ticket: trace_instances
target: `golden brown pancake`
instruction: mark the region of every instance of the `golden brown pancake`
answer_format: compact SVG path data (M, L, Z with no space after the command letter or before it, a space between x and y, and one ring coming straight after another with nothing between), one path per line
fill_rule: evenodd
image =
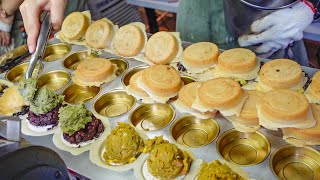
M175 69L170 66L166 65L154 65L144 70L141 76L141 81L144 85L144 86L150 90L150 92L146 91L148 94L151 93L161 97L171 96L177 94L182 86L183 84L179 74Z
M200 101L204 106L217 107L230 107L236 104L240 100L242 93L242 91L239 84L235 81L229 78L216 78L203 83L202 84L199 89L199 97Z
M113 24L104 19L100 19L91 24L87 30L86 34L85 35L86 42L89 46L97 49L101 49L108 48L113 36Z
M113 42L113 45L116 51L119 55L129 57L134 56L140 53L142 50L144 46L145 40L144 34L142 29L137 26L132 24L128 24L120 28L115 35Z
M239 73L245 73L249 72L255 68L256 64L256 57L255 53L248 49L240 48L234 48L236 49L232 49L222 52L220 55L218 59L218 64L217 66L222 70L226 72Z
M74 72L74 74L73 79L75 83L81 86L98 86L102 84L104 82L108 82L112 80L115 75L116 68L109 60L101 58L93 58L89 60L85 60L81 61Z
M281 130L283 130L284 138L287 142L298 146L307 145L320 145L320 106L316 104L311 104L311 107L313 115L317 123L314 127L304 129L292 128L285 128Z
M190 83L182 87L180 91L179 92L179 98L178 100L186 106L191 107L196 98L196 97L198 94L197 92L199 87L201 84L201 82L192 82L194 83Z
M308 100L301 94L295 91L290 90L286 89L282 89L280 90L275 90L268 93L265 96L261 102L261 112L266 113L266 114L275 118L286 119L288 120L293 119L303 118L307 115L309 105L308 104Z
M312 79L312 81L308 87L305 93L305 94L308 99L310 103L319 103L320 105L320 72L316 72L318 73L315 73Z
M168 32L158 32L151 36L146 45L146 58L151 62L155 64L167 64L171 62L176 56L178 52L179 49L177 40L175 36Z
M311 127L315 125L315 121L311 113L310 117L310 112L309 103L307 99L304 95L293 90L287 89L280 89L278 90L274 90L267 93L265 95L257 105L257 108L260 124L269 129L274 129L288 127L306 128Z
M62 24L61 31L62 35L66 38L70 40L77 40L83 37L85 34L90 22L89 21L89 20L83 13L79 12L73 12L66 17Z
M251 123L254 125L258 123L258 117L256 109L256 105L258 101L260 101L261 97L262 99L264 95L264 93L258 91L250 90L251 91L247 91L249 96L244 105L241 111L239 118L239 122L242 123L246 124L246 123L250 124Z
M192 82L182 87L180 91L179 92L179 98L173 103L177 110L181 113L187 113L192 115L200 119L207 119L215 116L216 112L217 111L203 113L193 108L192 107L192 106L198 95L198 88L200 87L201 83L202 82Z
M248 98L245 103L240 113L240 115L238 118L236 115L225 117L227 119L232 122L236 129L237 130L243 132L253 132L259 129L259 121L257 113L256 104L263 98L264 94L264 93L258 91L250 90L245 92L249 93L248 94Z
M231 49L223 52L219 55L218 62L213 71L213 76L216 77L226 77L241 80L252 80L257 78L258 77L258 73L260 69L260 61L256 59L256 55L251 50L242 48L234 48L236 49Z
M259 73L259 84L268 88L272 90L273 89L289 89L296 86L301 82L303 77L302 70L299 64L294 61L287 59L278 59L270 61L263 65Z
M219 54L219 51L218 46L210 42L200 42L191 45L186 48L183 53L183 64L188 67L195 68L207 68L211 67L217 63L218 58Z
M26 104L24 101L24 100L19 91L17 86L13 86L8 88L3 91L4 92L2 96L0 98L0 115L11 116L15 113L20 112L22 109Z
M148 97L148 95L144 90L139 87L137 83L137 79L140 78L143 72L144 71L140 71L136 73L130 78L129 83L131 90L140 95L140 96L147 97Z
M230 116L235 115L239 116L240 113L245 101L248 97L247 93L241 89L239 84L231 78L216 78L202 83L198 90L198 95L195 101L192 105L192 108L204 113L207 112L211 112L219 110L222 115L226 116Z

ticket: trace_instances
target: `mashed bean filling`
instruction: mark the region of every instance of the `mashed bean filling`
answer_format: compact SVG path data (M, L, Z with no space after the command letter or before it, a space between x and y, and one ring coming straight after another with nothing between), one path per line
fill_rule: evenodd
M52 125L52 129L53 128L58 125L59 121L57 120L59 120L58 116L58 112L61 106L61 104L60 104L53 109L47 113L46 114L42 114L38 115L34 113L31 111L29 111L28 116L27 118L30 124L36 126L45 126ZM50 130L49 128L48 130Z
M87 123L85 126L85 128L78 131L71 135L67 134L68 133L63 133L63 138L67 141L72 144L77 144L98 138L100 134L104 131L104 127L101 121L102 120L97 119L96 117L92 116L92 121Z

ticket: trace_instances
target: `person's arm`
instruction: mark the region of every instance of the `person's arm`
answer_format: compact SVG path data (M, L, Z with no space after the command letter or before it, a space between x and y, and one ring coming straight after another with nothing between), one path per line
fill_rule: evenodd
M4 45L9 45L10 43L10 33L14 18L14 14L15 12L19 7L19 5L24 1L22 0L2 0L0 6L0 46Z
M2 11L0 11L0 16L4 18L8 16L12 16L22 3L24 1L22 0L2 0L1 3L1 7ZM4 13L5 11L5 15Z
M28 35L27 43L28 43L29 52L32 53L35 51L37 39L39 34L40 26L40 16L42 12L42 11L46 10L50 11L52 25L54 30L59 29L62 23L64 15L64 11L66 6L67 0L26 0L21 4L20 9L20 11L22 15L26 32Z

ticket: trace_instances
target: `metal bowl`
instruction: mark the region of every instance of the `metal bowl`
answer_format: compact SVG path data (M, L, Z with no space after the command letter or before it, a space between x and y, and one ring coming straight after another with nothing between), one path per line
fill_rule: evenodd
M226 160L234 163L239 165L246 166L255 165L260 163L266 159L270 152L270 142L262 133L258 132L247 133L236 131L234 128L223 133L219 138L216 144L216 148L219 155Z
M25 79L25 75L28 67L29 66L29 62L21 64L17 66L16 66L10 70L6 73L6 78L8 81L17 83ZM38 63L35 68L34 72L33 73L33 78L36 74L39 66L39 63ZM41 64L40 69L41 73L43 69L43 64Z
M21 46L20 46L16 48L11 51L4 54L0 56L0 65L2 65L6 63L8 59L9 59L13 58L12 59L22 55L28 51L28 49L27 45L23 45Z
M65 96L64 99L65 101L72 104L79 104L84 103L92 99L96 96L98 95L101 90L101 87L91 86L93 87L88 87L80 86L74 83L70 85L61 93Z
M118 68L118 70L116 72L116 76L118 76L125 72L128 69L129 65L127 61L123 59L119 58L111 58L107 60L110 60L112 64L115 64Z
M51 71L40 76L38 80L38 86L41 87L45 87L53 91L59 90L60 89L67 85L71 78L71 77L70 73L61 70L57 70L55 71Z
M123 87L128 86L131 78L134 74L147 68L149 67L147 66L139 66L137 67L131 69L131 70L124 74L124 76L123 76L121 81L123 86Z
M79 52L75 52L66 57L62 62L62 66L66 68L66 69L75 70L77 67L80 61L87 59L91 59L99 56L98 55L98 54L92 52L89 55L87 51L77 51Z
M292 180L290 179L299 180L315 180L320 179L320 153L316 150L309 147L296 147L292 145L286 145L277 149L272 155L270 159L270 167L274 175L279 179Z
M55 43L57 44L52 44L47 46L44 55L43 60L48 62L55 61L64 57L70 52L71 48L72 47L68 44L64 43Z
M110 117L115 117L124 114L129 111L134 106L136 101L135 98L129 95L124 91L120 90L116 90L105 94L101 96L94 102L93 107L94 111L103 116Z
M173 120L175 115L175 111L171 105L167 104L164 104L156 103L154 104L145 104L141 105L134 110L130 115L129 118L132 124L136 127L141 130L148 131L153 131L161 129L165 127Z
M175 141L182 145L188 146L191 147L199 147L204 146L211 143L218 136L219 132L219 126L215 119L212 118L203 120L199 119L194 116L188 115L186 115L177 120L171 127L170 131L172 136Z

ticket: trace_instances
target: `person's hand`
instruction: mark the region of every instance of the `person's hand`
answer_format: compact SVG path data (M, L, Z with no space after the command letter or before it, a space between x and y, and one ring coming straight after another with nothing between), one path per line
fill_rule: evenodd
M40 15L42 11L46 10L50 11L52 25L54 30L55 30L59 29L62 23L64 15L64 10L66 6L67 1L65 0L25 0L20 6L20 11L22 15L26 32L28 36L27 42L30 54L31 52L32 54L35 50L40 28Z
M10 33L8 32L0 31L0 46L4 45L9 46L10 44Z
M280 49L284 49L290 44L295 41L299 40L303 38L303 31L308 25L312 23L313 19L314 13L312 6L308 5L309 2L300 2L293 6L293 7L280 10L274 12L254 22L251 26L251 30L253 34L247 35L243 35L238 38L238 42L240 46L260 45L254 50L258 53L264 54L267 53L272 54Z
M2 45L9 46L10 44L10 33L13 22L14 16L8 16L8 17L1 12L3 11L0 11L0 46L4 46Z

